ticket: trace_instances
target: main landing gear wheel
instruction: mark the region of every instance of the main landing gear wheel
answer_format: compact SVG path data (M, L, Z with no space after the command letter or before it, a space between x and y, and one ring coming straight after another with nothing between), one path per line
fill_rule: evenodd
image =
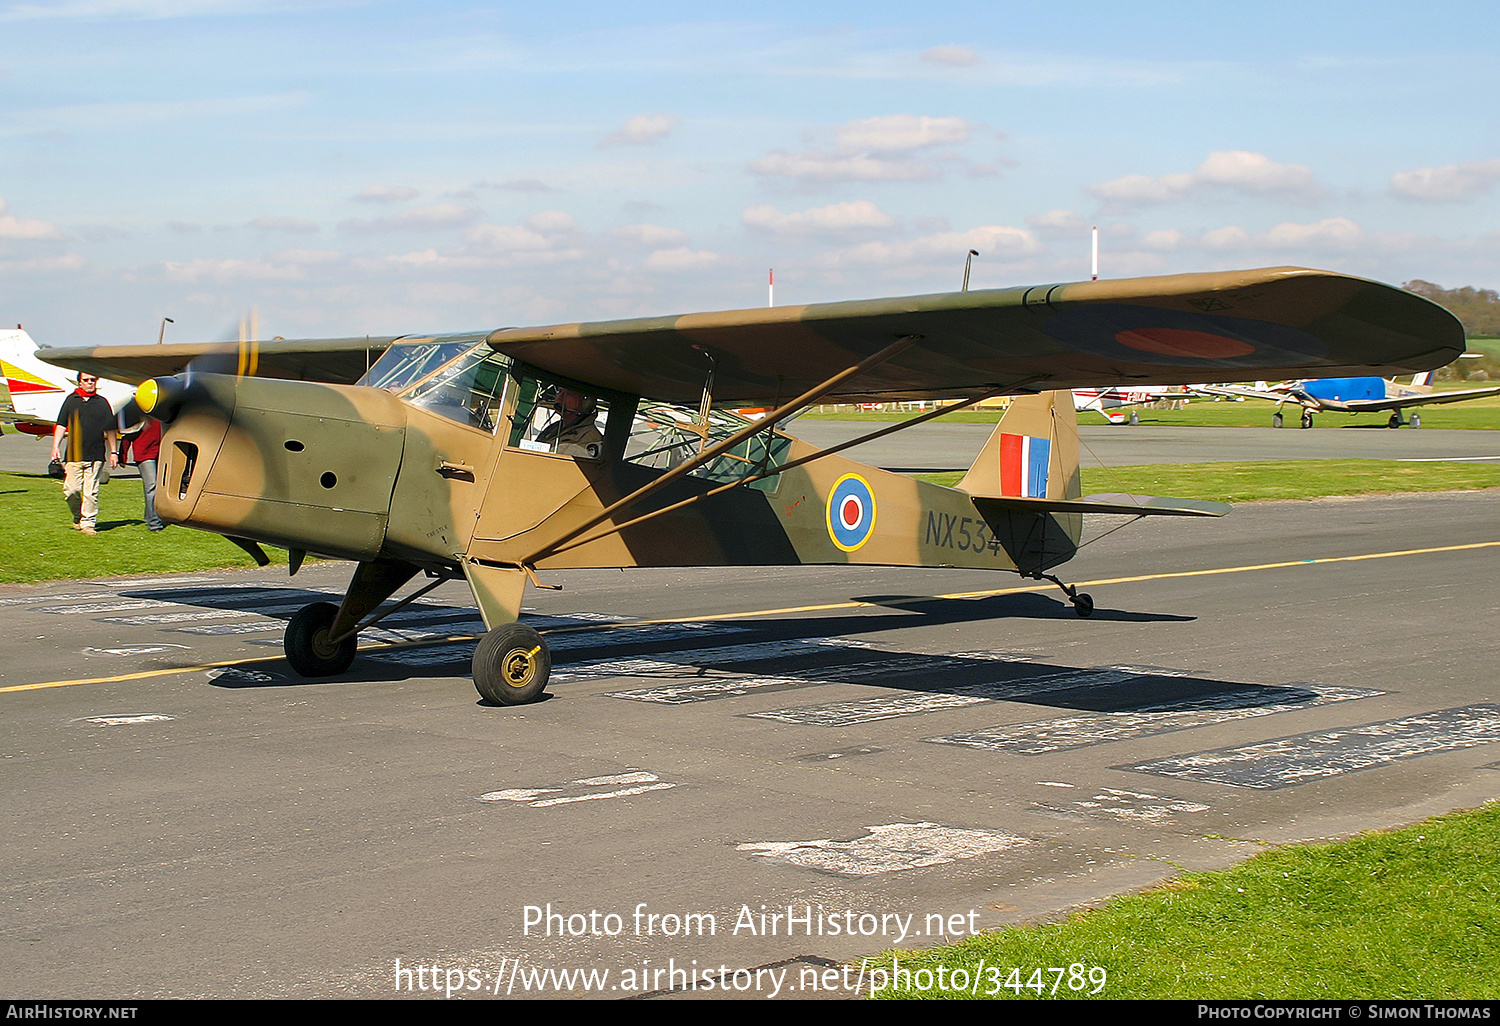
M1409 418L1409 424L1410 428L1415 429L1419 428L1421 424L1420 414L1414 413Z
M289 621L284 637L284 649L288 661L296 672L305 677L321 677L339 674L348 669L355 657L357 646L357 635L351 635L335 643L330 641L332 627L337 616L339 607L331 603L319 602L304 607L293 614Z
M1313 415L1311 411L1303 411L1301 418L1301 428L1308 429L1313 427Z
M536 701L543 692L550 674L550 652L538 632L518 623L509 623L491 630L480 641L473 656L472 669L475 687L482 697L491 702L504 705L520 705Z
M1392 414L1388 421L1388 427L1394 429L1401 427L1403 422L1399 411Z
M1281 413L1278 412L1273 414L1272 423L1273 428L1282 428L1284 423L1284 419Z
M1091 616L1094 611L1094 603L1090 595L1086 593L1077 593L1069 598L1078 616L1086 618Z

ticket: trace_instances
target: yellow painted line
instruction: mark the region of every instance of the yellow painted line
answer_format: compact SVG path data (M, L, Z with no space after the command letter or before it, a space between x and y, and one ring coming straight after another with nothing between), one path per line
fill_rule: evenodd
M1209 569L1169 572L1077 582L1074 587L1079 588L1218 575L1485 549L1500 547L1500 541L1361 554L1348 556L1315 558ZM641 626L704 622L861 608L888 608L880 602L852 601L683 617L593 624L548 630L544 634L633 628ZM118 682L205 671L221 667L253 665L281 660L284 656L267 656L206 663L193 666L153 670L111 676L47 682L0 687L0 693L16 692L82 685ZM1008 588L925 596L911 596L915 600L965 600L1050 590L1056 585L1045 582ZM431 646L475 639L474 635L456 635L445 638L367 646L359 651L382 651Z
M1171 572L1076 582L1074 588L1094 587L1127 583L1247 572L1323 564L1329 564L1500 547L1500 540L1481 543L1403 550L1338 557L1315 558L1230 567ZM690 623L868 607L888 608L887 604L867 601L847 601L835 603L789 607L664 619L626 621L614 624L593 624L554 629L545 633L563 633L587 630L614 629L661 624ZM1014 587L928 596L910 596L914 600L954 600L983 598L1050 590L1056 587L1051 581Z

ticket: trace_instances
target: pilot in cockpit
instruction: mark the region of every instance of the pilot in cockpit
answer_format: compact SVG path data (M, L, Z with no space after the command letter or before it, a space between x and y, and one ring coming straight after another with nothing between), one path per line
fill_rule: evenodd
M558 419L548 424L536 437L537 442L551 446L554 453L597 460L603 450L603 436L596 424L597 402L595 398L569 388L558 387L551 396L551 407Z

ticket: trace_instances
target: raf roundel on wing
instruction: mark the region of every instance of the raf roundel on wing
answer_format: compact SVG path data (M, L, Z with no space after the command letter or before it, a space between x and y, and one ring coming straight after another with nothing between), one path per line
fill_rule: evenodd
M1089 354L1144 364L1214 367L1261 367L1306 362L1308 358L1321 359L1327 356L1327 345L1315 336L1296 327L1251 319L1130 304L1104 303L1069 308L1048 319L1044 331L1062 345Z

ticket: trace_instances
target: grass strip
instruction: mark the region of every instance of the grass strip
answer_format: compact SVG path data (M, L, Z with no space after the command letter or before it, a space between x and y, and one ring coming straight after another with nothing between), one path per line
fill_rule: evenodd
M1408 492L1469 490L1500 487L1500 465L1479 463L1415 462L1351 459L1325 460L1259 461L1198 464L1172 464L1082 469L1082 486L1084 495L1112 492L1212 500L1234 503L1278 499L1299 499ZM964 476L959 472L918 475L920 479L951 487Z
M145 526L142 489L138 478L115 478L101 487L97 536L89 537L71 529L71 515L62 497L61 482L40 474L0 473L0 583L15 583L147 573L186 572L256 565L248 555L220 536L189 528L169 527L159 532L149 532ZM267 547L267 555L285 564L285 552Z
M894 953L908 985L876 994L888 998L1079 998L1089 996L1092 985L1069 989L1072 966L1103 969L1108 978L1095 997L1115 999L1500 999L1500 860L1500 803L1480 809L1439 817L1400 831L1371 833L1332 845L1297 845L1268 851L1227 872L1185 874L1163 888L1119 898L1056 923L988 931L951 947ZM1055 994L1050 993L1056 972L1041 972L1042 994L1027 985L1037 968L1067 970ZM894 954L888 951L877 965L890 973ZM951 986L936 987L939 965Z

